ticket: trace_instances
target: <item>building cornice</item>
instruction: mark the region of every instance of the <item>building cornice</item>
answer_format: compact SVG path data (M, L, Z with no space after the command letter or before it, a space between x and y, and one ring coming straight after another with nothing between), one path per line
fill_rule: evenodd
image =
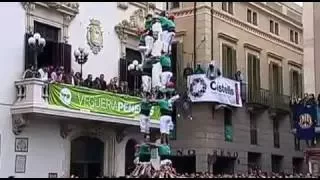
M267 56L268 56L275 59L276 59L281 61L285 58L272 52L267 52Z
M304 66L303 65L291 60L288 60L288 64L292 66L296 67L300 69Z
M255 45L253 45L249 43L244 43L244 48L246 48L260 53L262 50L263 49Z
M23 6L25 9L33 5L38 5L49 9L54 10L64 15L68 15L72 17L71 18L75 17L79 12L79 3L75 2L21 2Z
M299 22L286 15L275 10L265 4L264 4L260 2L248 2L248 3L257 8L263 11L268 13L293 26L298 29L298 30L303 31L302 23Z
M216 9L213 9L213 16L223 21L250 33L255 35L259 37L277 44L281 46L291 50L301 55L303 55L303 48L293 43L283 39L282 37L279 37L269 33L267 33L256 27L246 22L244 22L234 16L228 14L223 12ZM183 8L183 9L171 11L177 18L184 16L188 16L193 15L193 8ZM206 5L202 5L197 7L197 9L208 8L212 8Z
M232 43L237 44L237 42L240 40L236 38L222 32L219 32L218 34L218 38L220 38L228 41Z

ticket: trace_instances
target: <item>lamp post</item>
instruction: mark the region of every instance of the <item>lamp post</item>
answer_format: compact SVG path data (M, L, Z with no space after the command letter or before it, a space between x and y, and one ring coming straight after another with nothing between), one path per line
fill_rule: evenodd
M130 73L130 74L134 76L134 93L137 88L136 87L137 78L140 74L142 70L142 64L138 64L140 63L136 60L135 60L130 64L128 66L128 70Z
M74 53L75 61L80 65L81 69L80 74L81 74L81 78L83 78L83 67L82 69L83 64L85 64L87 62L89 53L84 49L84 48L80 47L74 51Z
M42 52L43 48L45 47L46 43L45 39L41 37L42 36L38 33L36 33L31 37L29 37L28 41L28 45L30 46L34 53L34 64L33 77L36 78L37 78L38 63L37 58L39 53Z

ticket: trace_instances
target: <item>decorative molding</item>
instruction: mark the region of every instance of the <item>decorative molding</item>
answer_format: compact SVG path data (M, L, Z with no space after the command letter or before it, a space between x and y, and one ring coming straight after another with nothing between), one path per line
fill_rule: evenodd
M260 53L262 50L262 48L256 46L248 43L244 43L244 48L248 48L249 49Z
M69 128L69 124L65 123L62 123L61 121L60 126L60 136L64 139L66 139L73 130L70 126Z
M15 135L20 135L24 128L28 125L28 121L26 117L24 116L26 115L20 114L13 114L12 117L12 130Z
M125 136L126 138L127 134L126 127L122 127L120 128L121 127L115 129L116 137L116 141L117 143L121 143Z
M221 32L218 33L218 38L220 38L228 41L232 43L237 44L237 42L240 40L236 38Z
M302 69L303 65L291 60L288 60L288 64L292 66L297 67L297 68Z
M15 152L28 152L28 143L29 145L28 140L30 139L23 137L17 137L15 140Z
M230 15L227 13L218 10L213 8L213 16L223 21L241 29L242 30L246 31L266 40L271 41L274 43L278 44L295 52L301 55L303 55L303 50L302 46L299 46L293 43L288 40L285 40L281 37L265 32L257 27L243 21L242 21L234 16ZM185 16L189 16L193 15L193 8L182 8L184 9L179 9L171 11L170 12L174 14L177 18ZM206 5L202 5L197 7L197 11L203 8L207 8L211 9L212 8Z
M71 16L74 17L79 13L79 3L77 2L21 2L23 6L25 9L29 8L34 10L35 9L35 5L37 5L51 9L56 11L62 14L66 14Z
M101 26L101 22L98 20L94 19L90 19L90 23L87 28L87 42L91 49L93 53L93 54L97 55L101 50L103 47L103 31Z
M117 7L124 10L128 9L129 3L127 2L117 2Z
M267 56L269 56L270 57L278 60L281 61L285 58L281 56L271 52L267 52Z

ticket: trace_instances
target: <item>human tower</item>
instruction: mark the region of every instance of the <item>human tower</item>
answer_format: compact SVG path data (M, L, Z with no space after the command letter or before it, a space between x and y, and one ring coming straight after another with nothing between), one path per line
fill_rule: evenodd
M179 97L179 95L175 95L175 84L172 72L171 59L171 47L175 34L175 27L174 16L170 16L165 10L159 15L148 13L145 19L145 26L143 30L139 32L140 36L139 48L143 58L141 65L136 66L142 71L142 85L143 97L141 102L140 121L140 130L144 136L145 142L137 146L135 164L136 162L136 168L131 175L137 177L154 177L152 176L174 177L174 173L172 170L172 163L167 158L171 153L168 140L170 131L173 130L172 116L172 105ZM153 105L158 105L160 108L160 125L161 143L159 144L150 142L150 113ZM132 65L129 65L129 70L133 69Z

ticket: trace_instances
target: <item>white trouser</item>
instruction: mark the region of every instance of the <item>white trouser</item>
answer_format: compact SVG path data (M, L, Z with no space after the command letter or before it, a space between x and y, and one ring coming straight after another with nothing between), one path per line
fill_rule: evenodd
M143 133L149 134L150 132L150 117L142 114L140 114L140 132Z
M145 38L145 40L146 50L145 55L149 55L151 52L153 47L154 39L152 36L147 35Z
M163 41L162 43L161 39L157 39L156 42L155 40L152 48L151 55L155 57L160 57L162 54L161 55L163 47Z
M165 88L168 82L170 82L171 77L173 76L172 72L166 71L167 72L162 72L161 75L161 79L160 77L161 81L162 88Z
M170 132L170 126L171 128L170 124L172 121L172 117L168 115L162 115L164 116L160 116L160 133L163 134L168 134L169 136Z
M160 63L160 62L153 64L152 71L152 88L161 87L160 77L162 72L162 67Z
M142 77L142 88L143 92L151 92L152 84L152 80L150 76L144 75Z
M171 51L171 44L173 39L175 35L175 33L173 32L164 31L162 32L163 44L163 51L166 55L167 54Z
M152 25L152 29L153 35L156 39L160 39L160 37L162 33L162 27L160 22L156 22Z

